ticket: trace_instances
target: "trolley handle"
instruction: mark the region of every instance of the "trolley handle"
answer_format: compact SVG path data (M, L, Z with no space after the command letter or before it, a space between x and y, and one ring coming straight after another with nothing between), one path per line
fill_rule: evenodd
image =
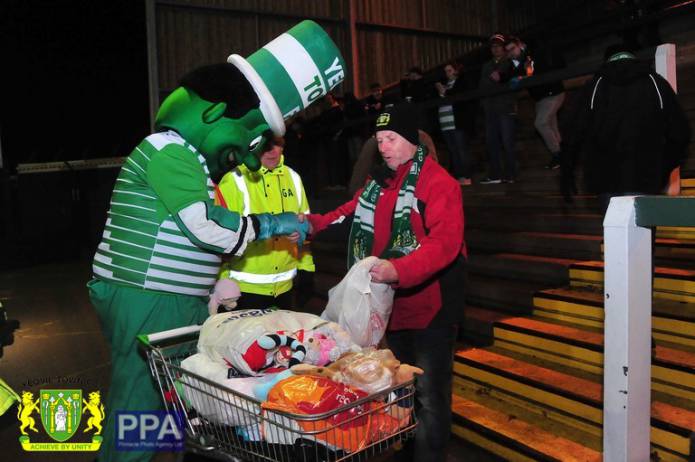
M141 334L137 335L137 340L145 346L152 347L154 343L199 332L203 326L197 325L191 325L151 334Z

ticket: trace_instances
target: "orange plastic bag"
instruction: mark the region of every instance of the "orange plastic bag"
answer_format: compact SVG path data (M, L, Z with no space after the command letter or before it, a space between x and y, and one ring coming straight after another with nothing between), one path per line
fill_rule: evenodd
M266 402L261 405L263 409L303 415L320 415L356 401L367 396L365 392L354 389L326 378L309 376L293 376L279 382L270 391ZM375 436L371 428L372 418L370 411L377 407L377 403L369 402L332 415L326 419L305 421L300 420L294 421L303 432L311 432L318 439L335 448L353 452L363 449ZM385 427L381 416L373 418L379 421L379 434L393 426L390 421Z

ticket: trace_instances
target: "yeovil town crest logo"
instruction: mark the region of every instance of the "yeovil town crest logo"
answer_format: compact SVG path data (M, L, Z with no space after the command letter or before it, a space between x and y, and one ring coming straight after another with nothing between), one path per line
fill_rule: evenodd
M20 442L24 450L29 451L98 451L102 441L101 433L102 429L101 423L105 417L104 407L101 403L100 393L96 391L89 394L89 401L83 399L82 390L76 389L48 389L40 391L40 397L35 400L32 392L22 392L22 400L18 407L18 412L17 416L20 422ZM91 414L82 433L93 431L92 442L68 442L76 433L80 425L82 415L87 412ZM34 442L30 441L30 432L40 433L36 425L35 413L39 417L46 434L57 443Z

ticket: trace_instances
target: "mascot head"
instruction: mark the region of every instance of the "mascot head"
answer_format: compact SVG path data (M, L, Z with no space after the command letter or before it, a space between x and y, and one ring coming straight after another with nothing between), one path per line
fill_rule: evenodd
M260 157L266 140L273 136L282 136L285 132L285 120L321 98L339 84L345 77L345 64L339 50L324 30L313 21L307 20L298 24L246 58L233 53L228 59L228 63L210 65L194 70L182 79L179 87L164 100L158 112L155 125L158 130L174 129L206 157L212 180L217 182L236 163L244 163L252 172L260 168Z
M259 99L249 83L233 64L224 63L206 66L196 69L181 79L180 86L165 99L157 113L156 122L156 129L174 129L205 156L212 179L217 181L237 163L243 163L253 170L257 170L260 166L259 157L266 139L270 134L270 129L259 108Z

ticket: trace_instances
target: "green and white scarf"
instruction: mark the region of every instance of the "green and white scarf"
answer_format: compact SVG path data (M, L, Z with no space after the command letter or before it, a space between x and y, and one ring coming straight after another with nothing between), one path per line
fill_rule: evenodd
M423 146L418 146L409 171L401 186L395 206L390 240L381 258L395 258L407 255L419 246L416 236L412 229L410 219L411 212L418 205L414 194L417 181L427 152ZM374 235L374 216L377 202L380 196L381 188L377 182L373 180L367 184L359 198L355 213L348 243L348 269L358 261L371 255Z

